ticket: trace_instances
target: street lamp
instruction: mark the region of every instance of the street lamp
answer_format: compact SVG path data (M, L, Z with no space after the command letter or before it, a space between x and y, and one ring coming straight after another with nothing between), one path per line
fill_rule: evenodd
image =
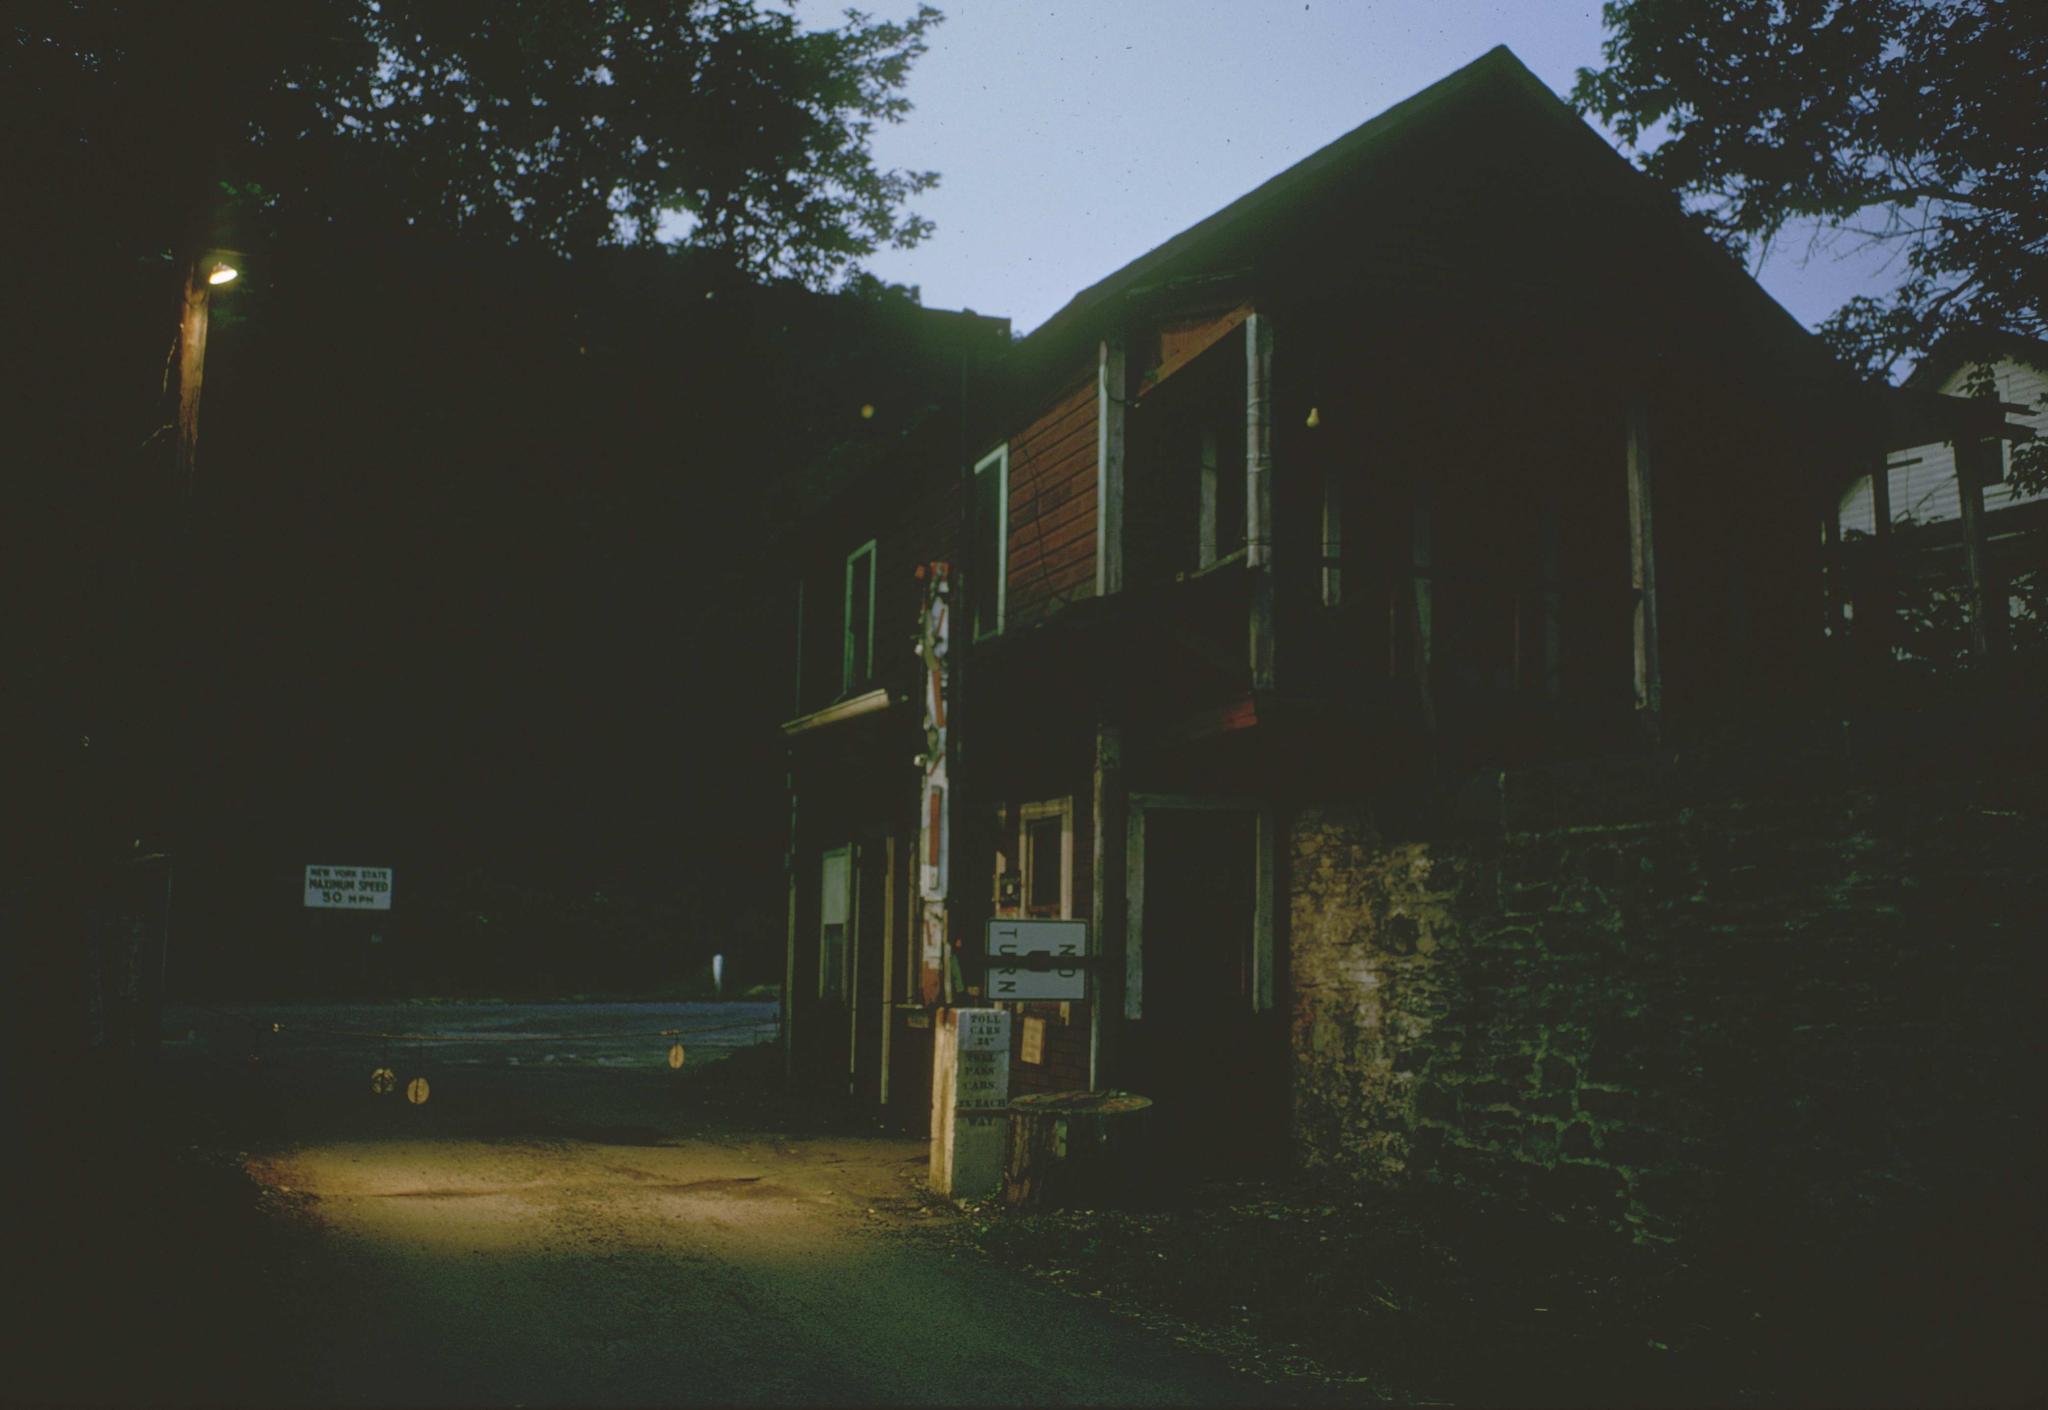
M194 486L200 395L202 389L211 292L234 282L240 275L238 252L216 248L202 252L188 268L183 296L179 339L177 423L175 477L181 491L189 496Z

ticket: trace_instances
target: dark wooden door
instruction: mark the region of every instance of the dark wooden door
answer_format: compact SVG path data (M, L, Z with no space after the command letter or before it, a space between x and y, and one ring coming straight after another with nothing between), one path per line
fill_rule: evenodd
M1144 848L1143 983L1140 1051L1141 1091L1155 1100L1155 1131L1174 1157L1206 1167L1239 1165L1269 1141L1270 1065L1253 1012L1254 916L1256 901L1257 819L1251 812L1156 808L1146 814Z

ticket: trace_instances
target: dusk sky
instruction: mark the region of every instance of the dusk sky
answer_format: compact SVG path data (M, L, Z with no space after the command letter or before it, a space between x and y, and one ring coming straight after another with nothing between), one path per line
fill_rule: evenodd
M884 165L940 171L943 184L914 203L939 231L915 251L880 253L870 267L883 278L920 286L925 304L1006 315L1028 333L1080 290L1390 106L1504 42L1555 92L1568 92L1578 68L1600 63L1600 6L1587 0L1267 0L939 0L946 17L907 85L915 110L902 125L879 132L875 152ZM1785 239L1760 271L1763 285L1809 327L1853 293L1884 288L1883 261L1838 250L1812 250L1803 236ZM878 4L880 15L906 16L910 3ZM808 17L823 24L830 12L821 4Z

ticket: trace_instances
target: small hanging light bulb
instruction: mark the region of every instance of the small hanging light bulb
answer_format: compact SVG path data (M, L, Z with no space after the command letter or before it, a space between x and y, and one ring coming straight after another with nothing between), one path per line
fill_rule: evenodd
M1306 419L1306 426L1311 429L1319 428L1320 422L1319 409L1311 406Z

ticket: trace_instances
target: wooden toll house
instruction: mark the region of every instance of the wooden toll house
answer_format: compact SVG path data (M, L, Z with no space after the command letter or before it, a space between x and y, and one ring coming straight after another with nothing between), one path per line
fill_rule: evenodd
M1826 670L1831 532L1843 487L1893 445L2001 434L1997 411L1930 394L1897 399L1858 387L1813 337L1505 49L1497 49L1368 122L1088 289L1014 347L983 346L957 366L941 414L887 446L873 446L815 503L785 565L794 690L780 723L789 745L788 1035L793 1073L923 1128L935 1004L988 1002L980 940L992 916L1069 917L1089 923L1087 997L1015 1005L1010 1095L1110 1086L1150 1095L1159 1132L1196 1144L1222 1122L1237 1135L1212 1158L1272 1156L1288 1139L1289 1011L1314 1001L1289 980L1287 824L1307 800L1364 797L1387 819L1444 815L1481 770L1665 745L1786 708ZM929 565L944 562L950 587L944 852L933 848L923 663L912 653ZM944 867L944 962L926 924L932 866Z

